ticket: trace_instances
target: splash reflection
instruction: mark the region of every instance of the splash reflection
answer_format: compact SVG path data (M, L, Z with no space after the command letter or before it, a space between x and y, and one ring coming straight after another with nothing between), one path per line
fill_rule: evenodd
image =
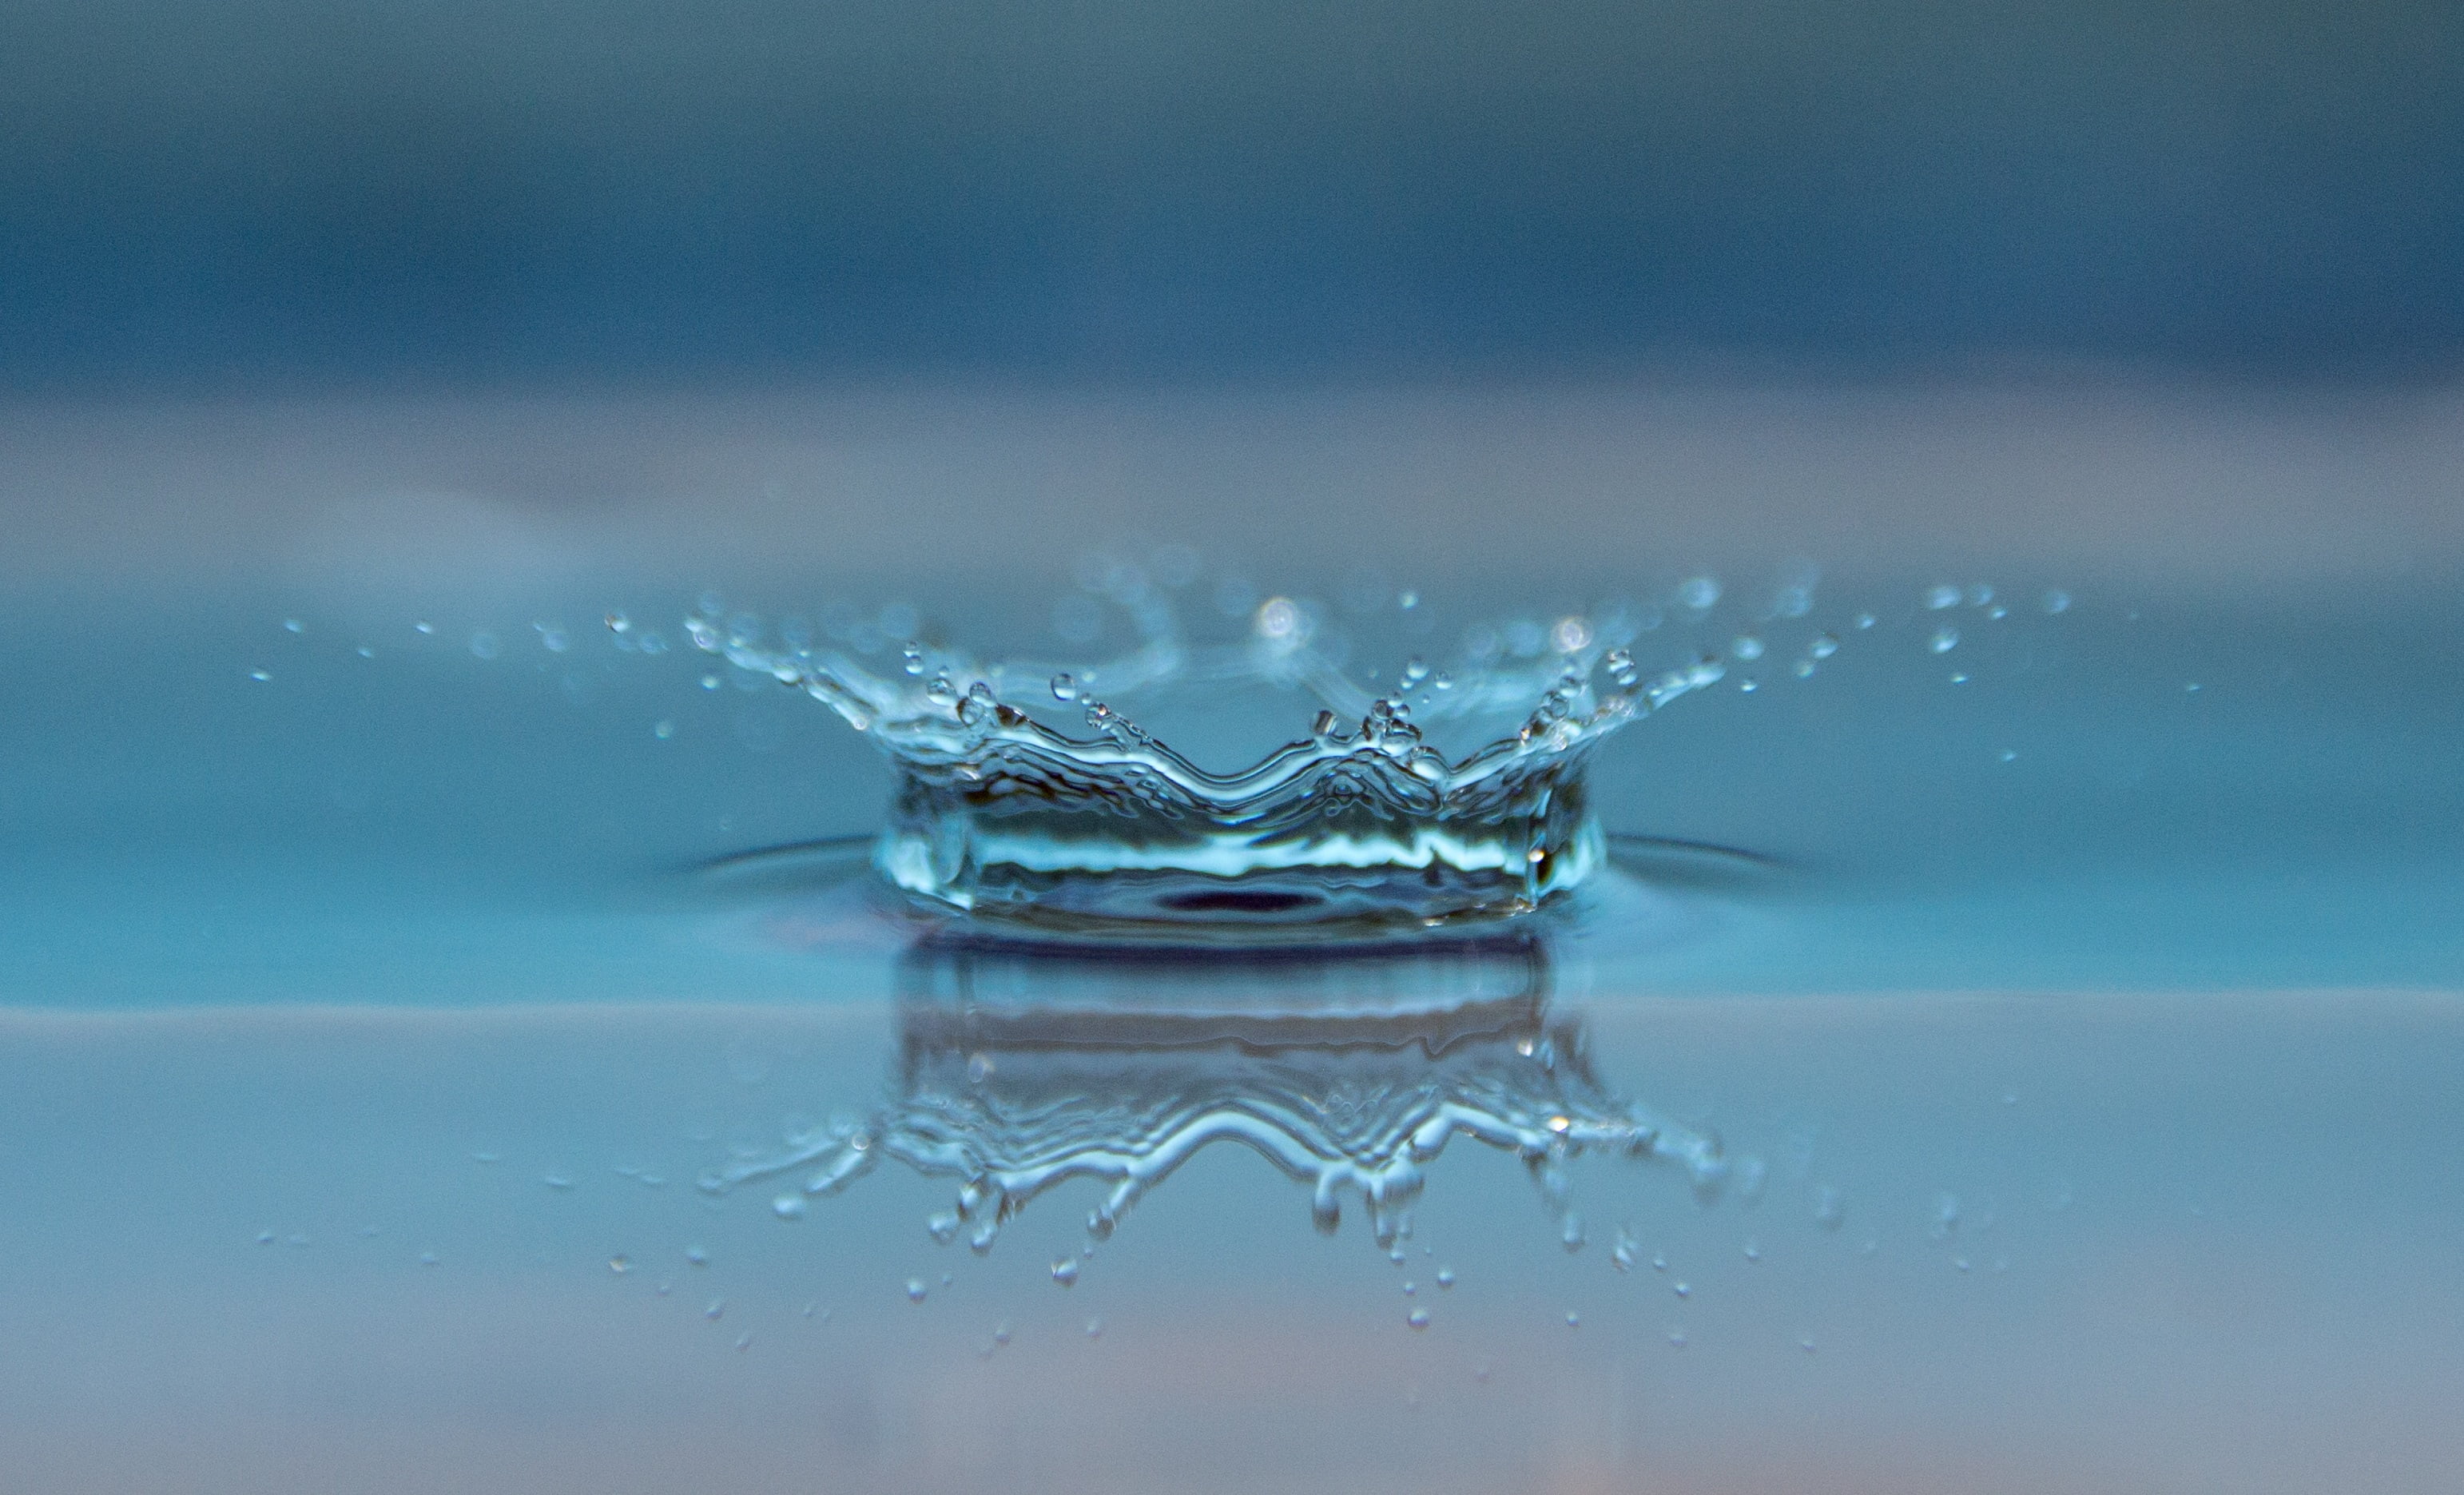
M1346 1192L1357 1194L1381 1247L1407 1236L1426 1168L1458 1134L1513 1153L1527 1164L1545 1207L1573 1241L1567 1163L1590 1151L1673 1165L1703 1194L1715 1193L1727 1170L1718 1142L1614 1097L1590 1067L1581 1022L1550 1011L1552 958L1542 936L1520 934L1397 947L1089 952L943 934L912 945L900 961L898 1077L891 1099L874 1114L791 1138L777 1155L743 1159L700 1180L710 1193L785 1176L804 1197L835 1194L890 1157L924 1174L960 1181L954 1206L927 1222L935 1237L989 1250L1004 1222L1044 1191L1081 1176L1111 1185L1087 1225L1103 1240L1137 1200L1210 1142L1243 1142L1312 1191L1312 1219L1322 1232L1337 1228Z

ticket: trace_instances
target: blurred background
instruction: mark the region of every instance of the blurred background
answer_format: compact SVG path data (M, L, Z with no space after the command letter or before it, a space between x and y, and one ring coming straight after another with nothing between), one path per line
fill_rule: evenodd
M1092 534L1138 533L1287 560L1372 546L1429 573L1503 543L1527 569L1571 556L1598 569L1803 557L1852 566L1926 552L2242 579L2453 570L2464 325L2464 11L2441 3L1705 3L1383 4L543 3L8 0L0 10L0 503L20 583L379 569L840 574L918 565L1057 574Z
M0 79L0 377L20 389L366 385L548 377L612 383L886 373L1179 379L1240 375L1617 373L1679 366L1966 370L2111 360L2241 381L2444 378L2464 349L2464 11L2433 0L2104 3L2101 0L1388 3L909 0L381 4L361 0L9 0Z

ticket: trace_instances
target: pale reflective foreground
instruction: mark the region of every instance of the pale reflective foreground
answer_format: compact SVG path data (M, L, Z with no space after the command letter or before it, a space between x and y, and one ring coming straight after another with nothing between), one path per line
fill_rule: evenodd
M0 1027L0 1121L10 1136L0 1426L24 1489L652 1491L693 1488L1230 1490L1335 1483L1365 1489L2440 1490L2455 1468L2464 1206L2452 1143L2464 1133L2464 1016L2446 996L2218 994L1674 1000L1605 995L1584 1004L1592 1066L1768 1165L1706 1207L1678 1171L1593 1154L1568 1166L1593 1241L1569 1255L1511 1153L1458 1145L1434 1163L1399 1264L1372 1248L1365 1220L1322 1240L1306 1224L1309 1191L1243 1146L1200 1150L1061 1286L1051 1266L1084 1249L1101 1180L1060 1184L979 1256L927 1233L950 1185L893 1166L786 1220L764 1190L703 1196L695 1171L770 1140L820 1097L878 1095L912 1022L894 1004L12 1015Z

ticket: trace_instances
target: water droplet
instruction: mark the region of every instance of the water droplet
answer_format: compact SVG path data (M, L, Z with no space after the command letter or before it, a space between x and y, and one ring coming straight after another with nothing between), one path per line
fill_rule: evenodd
M1302 627L1302 618L1298 606L1288 598L1275 597L1269 599L1258 607L1253 626L1255 631L1261 638L1276 644L1296 642Z
M1456 1275L1451 1268L1441 1268L1437 1272L1435 1280L1440 1289L1449 1289L1456 1284Z
M1579 1329L1580 1321L1579 1313L1573 1311L1568 1311L1564 1316L1564 1322L1569 1329Z
M433 635L434 627L432 624L427 621L418 621L413 624L415 631L423 635Z
M439 1264L439 1258L434 1251L423 1252L419 1260L422 1265L433 1268Z
M675 730L673 720L662 719L654 724L653 729L654 737L660 740L668 740L671 738Z
M549 1188L561 1191L569 1191L575 1187L574 1179L561 1175L548 1175L541 1181Z
M1627 1228L1620 1226L1616 1236L1611 1256L1612 1264L1620 1272L1630 1271L1638 1259L1639 1243Z
M928 1232L937 1243L948 1244L955 1239L961 1222L959 1215L955 1211L941 1211L927 1218L926 1224Z
M1815 673L1816 667L1814 661L1810 659L1797 661L1793 668L1793 674L1800 679L1809 678Z
M1588 620L1578 615L1571 615L1559 620L1551 629L1551 638L1555 649L1561 653L1576 653L1589 647L1594 637L1594 630Z
M801 1219L805 1215L807 1207L805 1199L797 1194L782 1193L774 1198L771 1207L775 1216L783 1220L792 1220Z
M2005 763L2014 762L2018 756L2015 750L2005 748L1998 753L1998 760Z
M1731 650L1733 657L1745 661L1751 661L1762 657L1766 650L1766 646L1757 636L1739 636L1732 642Z
M261 1245L272 1245L276 1239L275 1234L269 1230L260 1232L256 1238L256 1242Z
M260 683L269 682L272 677L271 672L263 669L254 669L250 671L250 678Z
M493 632L481 630L472 634L469 644L470 653L482 660L492 660L497 657L500 651L500 643Z
M706 1267L710 1260L707 1250L699 1245L687 1247L685 1254L688 1263L696 1267Z
M715 1321L723 1316L724 1308L723 1299L712 1299L701 1313L706 1320Z
M715 692L718 690L722 683L721 677L715 673L705 673L700 678L699 682L700 688L707 692Z
M980 1085L995 1072L996 1066L990 1056L982 1052L976 1052L969 1057L966 1071L969 1084Z
M905 1294L911 1303L920 1303L924 1301L928 1293L927 1286L921 1279L910 1278L905 1285Z
M632 626L630 621L624 613L612 611L605 615L604 622L605 626L611 634L624 635L630 632Z
M1051 1264L1050 1275L1055 1283L1065 1287L1073 1286L1080 1276L1082 1265L1079 1257L1072 1255L1055 1259Z
M1690 1297L1691 1289L1690 1284L1682 1280L1673 1284L1673 1290L1676 1296L1683 1298Z
M2053 589L2045 592L2041 600L2042 608L2048 615L2057 615L2067 611L2072 604L2071 594L2059 589Z
M1933 634L1929 642L1929 650L1936 654L1947 653L1956 647L1961 640L1957 629L1946 627Z
M1669 1268L1669 1264L1664 1255L1656 1254L1652 1260L1651 1265L1656 1272L1665 1273Z
M1428 678L1431 672L1430 667L1424 658L1415 655L1406 662L1398 677L1399 688L1408 691L1416 688Z
M1762 1252L1757 1242L1749 1239L1744 1243L1743 1252L1746 1260L1749 1263L1759 1263L1762 1258Z
M1603 662L1615 683L1621 688L1631 689L1637 682L1640 673L1630 652L1622 648L1611 649L1604 657Z
M1676 592L1676 599L1680 605L1695 612L1705 611L1718 602L1722 589L1716 580L1707 576L1699 576L1687 580L1681 583Z
M1758 682L1751 676L1741 677L1739 684L1740 693L1752 693L1759 690Z
M1402 1286L1401 1290L1405 1296L1415 1296L1418 1290L1416 1282L1406 1281Z
M372 647L363 644L357 647L355 651L359 657L365 659L372 659L376 656Z
M739 1336L736 1342L734 1348L738 1353L747 1351L753 1339L751 1332L747 1331Z
M609 1257L608 1265L611 1272L618 1275L624 1275L631 1269L631 1262L629 1256L621 1253Z
M1969 676L1964 672L1958 672L1949 676L1949 683L1956 685L1963 685L1969 682Z
M1992 586L1984 584L1976 584L1968 588L1967 599L1971 605L1983 607L1991 603L1995 594Z
M1930 610L1943 610L1956 606L1962 599L1962 592L1959 587L1947 584L1938 584L1929 589L1925 598L1925 606Z
M1084 1330L1086 1336L1089 1339L1098 1339L1102 1336L1104 1330L1103 1322L1100 1317L1090 1317L1086 1323Z
M1837 1229L1844 1220L1844 1201L1839 1189L1825 1184L1817 1188L1815 1198L1814 1218L1816 1223L1826 1229Z
M1971 1270L1972 1264L1965 1255L1954 1258L1953 1264L1958 1271L1965 1273Z
M1050 693L1057 701L1067 702L1074 700L1078 697L1078 685L1073 675L1067 671L1054 673L1049 682Z
M562 625L544 622L535 622L533 627L544 648L552 653L562 653L568 649L570 640Z
M2009 607L1997 605L1988 609L1988 618L1998 621L2008 618Z
M1425 1308L1414 1308L1406 1314L1406 1324L1415 1330L1426 1330L1431 1321L1431 1314Z

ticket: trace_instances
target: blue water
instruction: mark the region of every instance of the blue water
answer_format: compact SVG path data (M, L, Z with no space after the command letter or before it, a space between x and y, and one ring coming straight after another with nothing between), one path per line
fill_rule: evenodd
M1543 976L1515 953L1362 976L1222 962L1139 974L913 944L838 884L712 859L879 828L894 780L883 755L817 702L694 653L679 626L705 587L764 616L850 617L1061 649L1078 539L1018 561L988 498L990 539L949 531L942 569L909 551L901 486L970 469L940 426L836 407L832 456L737 431L676 483L739 495L626 512L378 493L323 446L334 413L232 415L291 435L216 458L217 422L148 437L227 495L261 480L274 517L237 540L187 531L174 497L111 536L56 526L9 574L0 731L0 1435L14 1484L40 1490L1257 1489L2442 1490L2452 1484L2464 1310L2463 941L2464 619L2425 521L2370 510L2341 534L2300 516L2214 536L2221 563L2095 537L1991 552L1912 521L1821 570L1802 621L1844 641L1808 679L1777 647L1601 744L1590 783L1607 829L1752 853L1668 850L1639 863L1652 915L1552 944ZM1115 1112L1221 1116L1275 1096L1327 1106L1316 1145L1435 1075L1523 1128L1466 1129L1417 1166L1407 1235L1376 1229L1354 1178L1321 1235L1302 1155L1230 1135L1179 1158L1095 1232L1118 1174L1043 1184L980 1254L921 1137L985 1145L984 1109L1073 1137L1145 1135ZM1453 640L1715 575L1748 611L1810 573L1769 510L1728 561L1582 552L1617 488L1568 477L1573 511L1461 564L1386 556L1375 579L1295 530L1204 550L1269 597L1419 590ZM1114 463L1359 471L1359 452L1222 437L1255 416L1114 412ZM756 564L701 535L794 508L762 490L801 461L834 472L846 563ZM905 1117L906 1152L818 1190L806 1168L884 1117ZM2436 466L2393 436L2346 437L2319 462L2357 482ZM1309 1030L1277 1006L1331 984L1396 1008ZM12 493L133 479L93 454L12 478ZM377 470L442 463L400 409ZM1193 715L1192 747L1296 733ZM2167 464L2124 453L2104 480L2154 486ZM1729 411L1746 448L1793 424ZM619 649L610 610L671 647ZM314 523L279 505L327 484ZM1668 1148L1627 1156L1637 1117Z

